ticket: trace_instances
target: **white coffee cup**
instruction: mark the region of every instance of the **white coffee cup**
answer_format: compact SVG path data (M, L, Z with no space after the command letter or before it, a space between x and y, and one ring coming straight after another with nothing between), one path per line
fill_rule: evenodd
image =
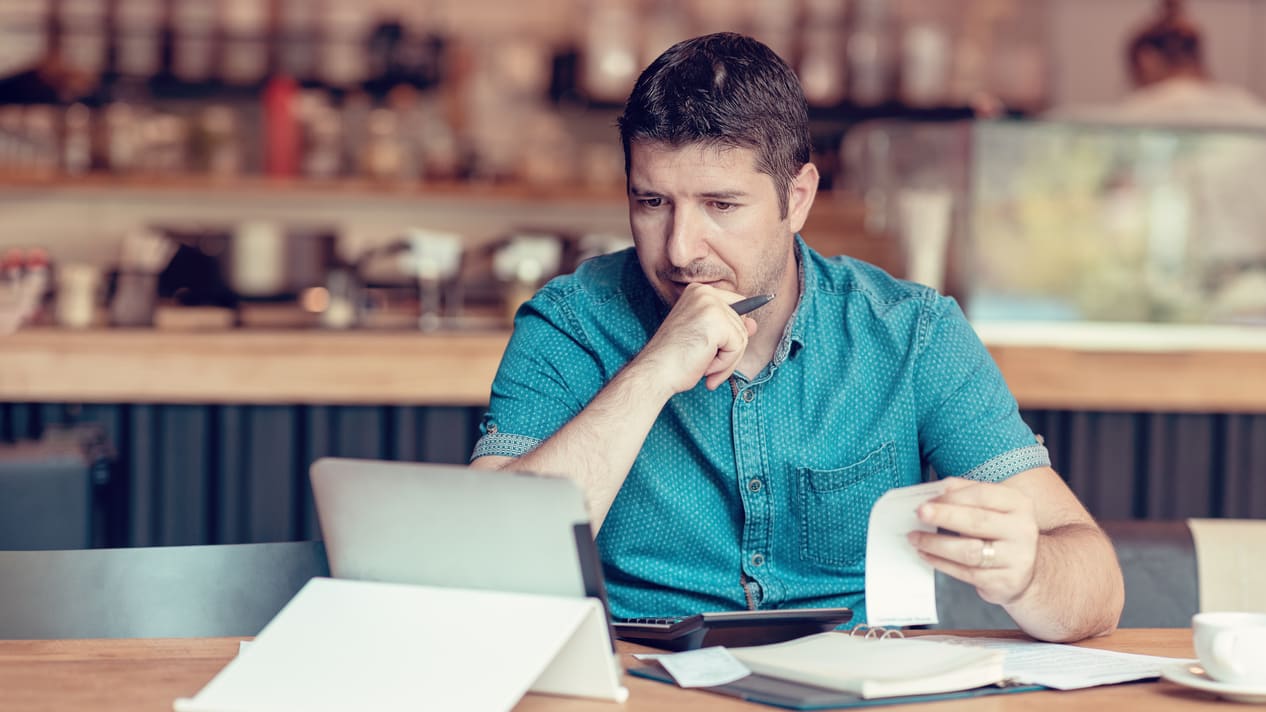
M1217 681L1229 684L1266 687L1266 613L1210 612L1196 614L1192 619L1194 647L1201 664L1209 676Z

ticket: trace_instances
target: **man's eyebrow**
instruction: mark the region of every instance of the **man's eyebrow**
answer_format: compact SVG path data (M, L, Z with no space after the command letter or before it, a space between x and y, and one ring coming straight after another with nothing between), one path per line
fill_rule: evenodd
M732 200L748 197L748 193L737 190L729 191L717 191L700 193L700 197L716 200L725 201L734 201Z
M748 197L749 193L739 190L724 190L720 191L709 191L698 194L696 197L713 200L726 201L731 201ZM637 197L664 197L659 192L634 186L630 186L629 191L630 195Z

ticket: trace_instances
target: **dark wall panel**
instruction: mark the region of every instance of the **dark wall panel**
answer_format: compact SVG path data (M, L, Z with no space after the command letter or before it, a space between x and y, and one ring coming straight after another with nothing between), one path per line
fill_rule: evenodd
M117 452L110 482L98 490L97 544L113 546L259 542L315 538L320 534L306 473L310 463L322 455L464 464L477 438L481 407L6 404L0 404L0 441L36 437L49 426L97 423ZM1100 412L1024 411L1024 419L1046 440L1054 465L1095 516L1104 519L1169 519L1196 516L1266 517L1266 415L1104 413Z
M52 426L97 423L115 451L110 481L97 491L96 543L105 546L130 546L265 542L316 538L320 533L306 472L311 462L322 456L465 463L477 437L482 407L273 406L9 404L0 404L0 442L35 438Z

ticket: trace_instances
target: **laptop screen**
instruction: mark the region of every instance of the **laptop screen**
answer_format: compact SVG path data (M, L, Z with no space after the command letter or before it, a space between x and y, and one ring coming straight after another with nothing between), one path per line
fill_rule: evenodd
M600 563L580 488L566 479L448 465L334 458L321 458L311 465L310 474L319 522L333 577L461 588L566 596L592 596L607 604Z

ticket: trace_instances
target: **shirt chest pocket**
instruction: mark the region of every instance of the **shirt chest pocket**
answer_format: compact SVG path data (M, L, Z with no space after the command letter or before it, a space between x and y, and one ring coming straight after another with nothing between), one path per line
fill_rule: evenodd
M841 468L825 470L799 468L798 475L801 534L801 555L803 559L833 566L855 566L862 563L865 555L867 528L870 511L878 498L898 484L892 442L887 442L857 462Z

